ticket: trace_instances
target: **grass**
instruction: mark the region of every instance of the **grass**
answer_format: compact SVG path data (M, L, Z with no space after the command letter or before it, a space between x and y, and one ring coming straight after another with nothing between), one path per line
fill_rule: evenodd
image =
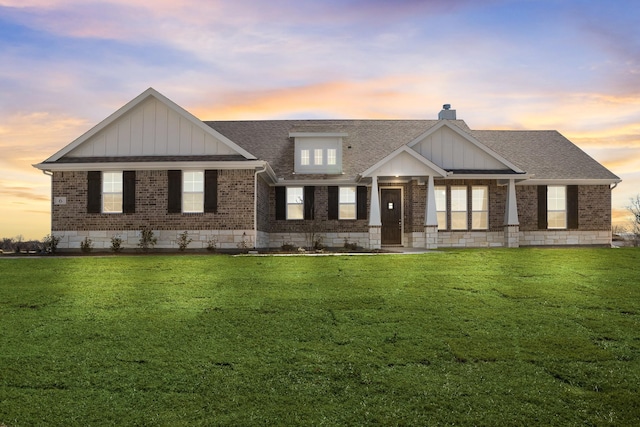
M420 255L301 257L137 256L25 259L0 259L0 426L66 425L395 425L554 425L561 426L640 425L640 250L630 249L541 249L444 251Z

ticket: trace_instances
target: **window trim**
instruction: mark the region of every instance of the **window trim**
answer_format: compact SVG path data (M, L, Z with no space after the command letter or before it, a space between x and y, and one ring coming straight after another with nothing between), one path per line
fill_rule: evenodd
M123 214L124 196L124 184L123 171L103 171L101 178L101 213L106 214ZM120 197L119 209L109 210L106 209L106 203L109 196L116 196L119 195ZM117 191L106 191L106 186L108 185L113 186L119 184L119 188L116 188ZM116 180L106 180L107 176L119 176L119 182Z
M468 187L467 185L450 185L450 212L450 229L453 231L462 231L469 230L469 202L468 198L469 194ZM455 210L453 209L454 199L454 191L457 190L464 190L464 210L459 209ZM465 223L464 228L454 228L454 212L459 214L464 213Z
M552 230L564 230L568 229L568 207L567 200L568 202L567 186L563 185L548 185L547 188L547 229ZM554 209L551 208L552 203L551 194L551 189L563 189L563 197L564 198L560 199L556 196L553 200L562 200L563 204L563 209ZM564 221L563 226L550 226L550 218L552 213L564 213L563 217ZM557 205L557 202L552 204Z
M486 185L471 185L471 210L470 208L471 215L471 230L489 230L489 187ZM476 200L473 196L475 189L482 189L485 191L486 205L486 210L482 209L475 209L475 200ZM486 213L486 223L481 227L474 227L475 217L477 213Z
M448 203L447 205L448 198L447 185L434 185L434 191L436 195L435 201L436 205L436 217L438 220L438 231L444 231L448 230ZM444 200L439 203L438 192L443 190ZM439 219L442 215L445 223L441 225L441 221Z
M183 170L182 173L182 189L181 194L182 200L181 205L182 213L189 214L200 213L204 213L204 209L205 189L205 170ZM187 190L187 174L196 174L201 173L201 180L197 181L190 181L193 183L200 184L202 188L199 190ZM199 204L198 209L188 210L185 207L187 195L201 195Z
M338 193L338 220L357 220L357 201L358 203L357 194L357 186L339 186ZM353 202L347 202L343 201L343 189L348 189L352 190ZM342 206L353 206L353 215L345 218L342 214Z
M285 216L286 220L304 220L304 206L305 208L304 199L304 186L287 186L285 192ZM300 206L300 217L296 217L292 218L290 215L290 207L294 206ZM300 190L300 197L296 201L292 202L290 200L290 191L295 190Z

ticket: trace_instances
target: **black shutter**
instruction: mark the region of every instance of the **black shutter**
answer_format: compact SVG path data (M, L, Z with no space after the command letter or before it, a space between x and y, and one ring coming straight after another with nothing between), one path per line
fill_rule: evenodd
M367 186L357 186L357 204L356 208L357 212L357 219L360 220L362 219L367 220Z
M182 203L181 199L182 193L182 172L179 170L168 170L168 213L182 213Z
M538 229L548 229L547 210L547 186L538 186Z
M205 170L205 176L204 189L205 193L204 202L204 211L209 213L213 212L217 212L217 199L218 193L217 189L218 177L218 170Z
M136 193L135 195L136 185L136 175L135 171L123 171L123 213L135 213L135 201Z
M578 229L578 185L568 185L567 188L567 229Z
M304 186L304 220L310 220L314 219L314 202L315 186Z
M87 213L101 213L102 187L102 173L99 171L89 171L87 175L88 182L87 193Z
M328 186L328 220L338 220L339 204L339 187L335 186Z
M286 187L275 187L276 205L275 203L276 213L276 220L286 220Z

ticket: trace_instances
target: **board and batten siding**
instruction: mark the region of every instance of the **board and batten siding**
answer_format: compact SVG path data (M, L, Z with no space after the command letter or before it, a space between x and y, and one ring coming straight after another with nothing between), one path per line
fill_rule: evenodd
M75 149L68 153L67 157L153 156L188 155L230 155L238 154L223 142L218 140L201 128L163 103L152 97L131 110L125 115L109 125Z
M412 148L435 164L447 170L453 169L482 170L509 170L509 168L457 133L445 126L444 126L432 134L427 136L421 141L413 146Z

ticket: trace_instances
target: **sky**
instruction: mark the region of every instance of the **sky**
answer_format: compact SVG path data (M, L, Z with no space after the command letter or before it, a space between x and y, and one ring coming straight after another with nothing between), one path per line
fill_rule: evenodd
M472 129L556 129L624 180L612 192L614 225L626 225L630 220L626 207L640 191L640 4L637 0L359 0L152 0L0 0L0 236L40 239L50 232L51 178L31 166L52 155L151 86L202 120L317 118L434 119L447 102Z

